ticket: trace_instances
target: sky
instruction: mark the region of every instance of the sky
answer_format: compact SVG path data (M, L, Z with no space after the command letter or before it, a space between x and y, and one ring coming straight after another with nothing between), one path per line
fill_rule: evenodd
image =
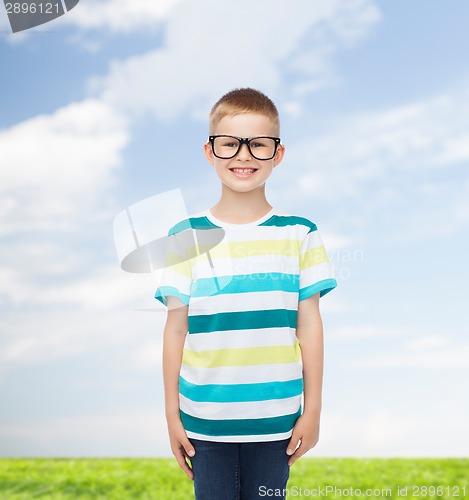
M469 452L469 402L467 394L469 347L467 306L469 203L469 62L467 24L469 4L461 0L448 4L427 1L313 0L238 2L171 0L82 0L73 10L49 23L13 35L4 9L0 6L0 457L170 457L166 427L161 362L165 307L154 299L155 277L121 270L112 233L116 214L142 200L178 188L189 214L214 206L220 197L220 183L203 155L209 109L222 94L236 87L251 86L268 94L279 108L286 157L267 182L266 193L271 206L309 218L316 223L336 272L339 287L320 300L325 342L325 364L320 441L307 457L462 457ZM155 213L155 225L165 225Z

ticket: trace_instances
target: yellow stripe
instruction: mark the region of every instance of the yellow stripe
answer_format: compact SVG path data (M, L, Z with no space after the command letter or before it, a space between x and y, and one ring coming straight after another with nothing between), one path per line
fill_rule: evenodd
M191 258L194 264L198 260L202 260L207 258L205 250L209 250L212 259L231 259L274 254L293 257L298 256L302 241L295 239L282 239L280 240L254 240L235 242L222 241L213 248L208 247L206 248L193 246L189 248L184 248L184 255ZM173 265L181 260L181 255L172 252L167 254L167 265Z
M228 259L243 258L266 255L298 256L301 245L301 240L264 240L240 242L222 242L210 250L210 255L212 259ZM300 269L303 270L318 264L324 263L329 261L326 251L323 244L307 251L300 255ZM173 270L188 277L192 277L191 266L198 261L206 259L206 254L202 254L180 263L181 256L170 252L167 257L167 265L172 267Z
M255 256L277 254L275 255L292 256L294 257L299 255L299 250L301 246L301 240L291 239L286 239L274 240L254 240L235 242L222 242L215 247L210 252L212 258L243 258Z
M326 251L323 245L310 249L300 256L300 269L303 270L319 264L324 263L329 261Z
M168 254L166 261L166 267L177 273L185 276L192 279L192 265L191 261L194 259L186 260L181 262L181 256L174 254Z
M270 346L250 348L240 348L213 350L197 351L192 351L188 349L183 350L182 364L189 366L194 366L207 368L211 368L221 366L247 366L265 364L292 363L297 363L301 357L301 350L298 339L294 346Z

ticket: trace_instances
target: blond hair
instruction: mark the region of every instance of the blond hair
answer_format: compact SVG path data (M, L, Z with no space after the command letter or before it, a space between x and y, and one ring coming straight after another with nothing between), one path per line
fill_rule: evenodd
M209 122L210 134L214 134L216 126L219 124L220 120L226 116L232 116L244 113L255 113L267 116L272 122L277 134L280 134L280 126L278 110L271 99L261 92L255 89L246 87L248 88L237 88L223 95L214 105L211 110L209 117Z

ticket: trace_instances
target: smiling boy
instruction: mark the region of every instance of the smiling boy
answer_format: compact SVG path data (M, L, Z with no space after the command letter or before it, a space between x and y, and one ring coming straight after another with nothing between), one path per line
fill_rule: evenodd
M223 228L224 240L211 251L210 267L203 259L197 258L168 268L154 296L168 307L163 346L163 366L166 414L172 451L182 469L193 480L196 498L203 500L237 498L247 499L260 498L264 488L285 491L291 465L318 442L322 399L323 361L323 329L318 300L337 286L332 265L328 258L316 225L309 219L287 213L269 204L265 194L265 183L284 157L285 148L280 139L279 116L274 103L262 93L249 87L228 92L214 105L210 114L210 136L204 147L205 155L221 182L221 197L214 206L189 218L186 222L193 228ZM224 286L214 288L213 268ZM177 233L181 224L174 227L171 234Z

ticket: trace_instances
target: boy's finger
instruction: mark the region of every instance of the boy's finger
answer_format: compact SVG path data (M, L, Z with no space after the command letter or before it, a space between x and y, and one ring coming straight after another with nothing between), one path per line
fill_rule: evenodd
M290 458L288 461L288 466L294 465L293 464L293 463L306 453L307 449L305 445L302 442L299 447L296 450L293 455L292 454Z
M294 433L287 447L286 453L288 454L286 455L293 455L297 447L298 443L300 439Z
M189 458L194 456L195 454L195 450L191 442L187 439L186 439L182 441L181 444L185 453L186 453Z
M193 472L188 463L187 462L182 449L179 451L181 452L176 455L176 459L178 463L181 468L190 479L193 480Z

